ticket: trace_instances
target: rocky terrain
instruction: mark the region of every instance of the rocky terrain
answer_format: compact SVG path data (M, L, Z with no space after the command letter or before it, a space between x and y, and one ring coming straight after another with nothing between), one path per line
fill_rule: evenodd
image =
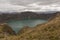
M17 33L17 35L5 37L4 38L0 38L0 40L60 40L60 12L55 13L55 16L51 17L54 18L49 21L45 23L37 25L37 26L33 28L28 28L30 27L26 26ZM9 32L8 31L8 33L9 33Z

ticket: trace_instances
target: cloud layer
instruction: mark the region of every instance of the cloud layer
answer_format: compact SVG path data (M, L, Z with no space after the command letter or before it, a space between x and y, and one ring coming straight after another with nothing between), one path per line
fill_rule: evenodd
M59 6L60 2L59 0L53 0L55 1L49 0L50 1L46 0L18 0L20 1L16 0L0 0L0 11L5 12L15 12L28 11L40 12L41 10L41 12L52 11L60 11L60 4Z
M33 3L28 5L28 9L27 7L26 10L33 11L43 11L41 12L50 11L60 11L60 5L55 3L47 5L39 5L39 1L38 3Z
M20 12L22 8L23 9L26 7L22 6L14 5L8 4L4 3L6 4L0 4L0 11L4 11L9 12L10 11L11 12L16 11L16 12L20 10Z

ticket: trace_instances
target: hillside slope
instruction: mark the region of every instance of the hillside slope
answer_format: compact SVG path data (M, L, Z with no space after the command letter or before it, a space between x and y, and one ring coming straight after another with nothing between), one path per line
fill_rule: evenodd
M28 26L25 26L21 29L20 30L18 33L19 34L17 35L22 34L28 31L29 30L34 29Z
M0 38L2 38L6 36L15 35L16 34L10 26L9 26L5 23L1 24L0 25Z
M60 40L60 13L57 13L57 16L52 20L44 24L36 26L35 28L30 31L29 29L28 31L24 33L19 36L20 38L20 40Z

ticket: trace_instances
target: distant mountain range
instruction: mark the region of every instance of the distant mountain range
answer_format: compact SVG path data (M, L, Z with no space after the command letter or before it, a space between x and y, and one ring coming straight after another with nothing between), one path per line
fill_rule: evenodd
M0 16L0 22L6 22L12 20L21 20L30 19L28 20L33 19L43 19L47 20L53 16L54 16L54 13L56 12L51 12L47 13L49 12L43 13L45 12L35 12L27 11L25 12L19 12L7 13L2 13L1 11Z

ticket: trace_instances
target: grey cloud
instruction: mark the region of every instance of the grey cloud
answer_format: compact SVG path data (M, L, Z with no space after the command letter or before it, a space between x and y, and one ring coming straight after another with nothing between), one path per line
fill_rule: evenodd
M11 0L9 1L13 4L21 5L25 5L37 2L44 2L40 4L43 5L54 3L59 3L60 1L58 0Z
M2 11L6 11L4 10L10 11L22 11L26 10L39 11L47 11L45 10L49 11L52 11L56 9L56 10L60 10L60 8L59 3L60 5L60 1L58 0L0 0L0 12L2 8ZM59 8L54 7L50 7L50 5L56 5L54 4L59 4L55 6L59 6L59 7ZM46 5L49 6L47 9ZM30 6L28 6L29 4ZM1 4L2 4L2 5L1 6ZM30 4L31 4L32 5L30 5ZM42 5L44 6L41 6ZM54 8L54 9L53 10L53 8ZM13 9L14 10L12 10L12 9Z
M0 4L3 3L9 3L9 1L7 0L0 0Z

